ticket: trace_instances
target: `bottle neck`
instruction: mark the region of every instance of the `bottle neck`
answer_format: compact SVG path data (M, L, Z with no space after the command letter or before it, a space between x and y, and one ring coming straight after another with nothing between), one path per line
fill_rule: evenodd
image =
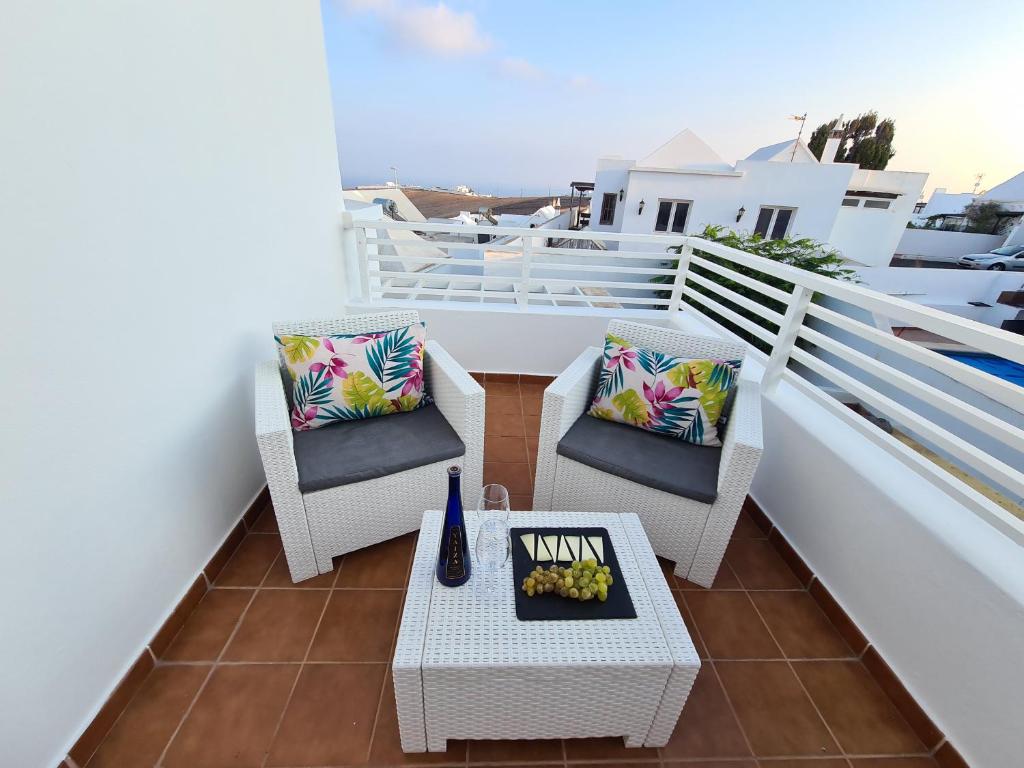
M448 492L449 506L453 501L457 502L459 507L461 508L461 474L449 474L449 488Z

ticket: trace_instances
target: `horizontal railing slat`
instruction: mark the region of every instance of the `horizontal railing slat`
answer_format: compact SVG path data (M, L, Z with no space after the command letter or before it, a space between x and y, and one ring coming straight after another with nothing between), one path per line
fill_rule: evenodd
M565 238L569 239L639 243L662 245L666 248L680 245L687 239L683 235L675 236L623 233L586 230L572 230L495 226L459 225L425 222L401 222L390 220L380 220L371 222L361 222L357 225L369 229L396 230L441 233L456 233L470 235L510 236L517 237L527 236L547 238Z
M799 336L844 360L933 406L951 414L967 424L985 433L1018 451L1024 451L1024 431L986 412L916 379L900 370L879 361L810 328L803 326L799 332Z
M1016 385L961 362L947 357L936 352L817 304L810 304L808 313L821 320L952 378L957 381L1014 410L1024 413L1024 388Z
M758 291L768 297L785 304L789 303L790 295L786 292L762 282L710 261L694 253L691 257L691 265L696 265L713 272L728 279Z
M688 286L684 286L683 295L696 301L720 315L724 317L755 336L770 344L774 343L776 335L703 294Z
M781 326L783 318L781 314L767 307L737 293L715 282L694 273L689 272L686 279L688 283L692 282L702 286L722 297L757 314L777 326Z
M897 423L919 434L956 458L1017 495L1024 496L1024 474L996 458L979 450L965 440L932 422L909 408L882 394L863 383L800 348L794 348L792 352L793 359L859 398Z

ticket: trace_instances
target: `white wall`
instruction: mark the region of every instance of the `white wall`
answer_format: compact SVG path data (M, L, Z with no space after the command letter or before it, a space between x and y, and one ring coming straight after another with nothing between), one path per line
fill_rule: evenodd
M890 171L875 171L856 169L850 180L850 189L895 193L897 198L889 200L889 209L865 208L867 198L861 199L858 207L840 207L828 242L842 253L849 261L870 266L888 266L912 215L914 206L927 179L927 174L921 173Z
M797 208L789 234L827 241L852 170L852 166L739 161L736 173L672 173L635 169L630 172L625 202L619 205L623 212L621 232L653 234L658 210L659 199L692 200L686 228L688 234L697 234L708 224L722 225L732 229L753 231L760 207L768 205ZM746 209L743 218L737 223L736 218L740 206ZM641 199L645 202L643 213L638 213Z
M962 256L974 253L985 253L1004 244L1005 236L951 231L922 229L904 229L895 248L895 254L907 258L917 258L945 262L954 262Z
M167 2L17 0L5 5L0 32L0 92L4 92L0 137L0 233L4 374L0 387L5 547L2 568L0 723L1 764L26 768L56 765L265 481L253 437L252 364L273 354L269 323L276 318L325 315L338 311L341 284L338 221L340 185L318 3L313 0L182 0Z
M908 470L838 418L784 383L775 397L764 401L765 452L751 493L887 661L914 696L974 768L1004 768L1019 764L1024 744L1019 718L1024 669L1020 661L1024 622L1024 573L1019 546L958 504L926 480Z

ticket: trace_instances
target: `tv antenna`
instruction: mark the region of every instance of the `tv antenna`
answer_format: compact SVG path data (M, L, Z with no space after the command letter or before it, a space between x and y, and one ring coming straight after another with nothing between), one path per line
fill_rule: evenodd
M973 194L977 195L980 186L985 174L983 173L979 173L975 175L975 180L973 188Z
M390 166L389 168L394 174L394 181L395 187L400 187L398 177L398 168L394 166Z
M794 162L797 146L801 138L807 117L806 111L803 115L791 115L788 119L799 121L801 124L795 141L794 142L790 162Z

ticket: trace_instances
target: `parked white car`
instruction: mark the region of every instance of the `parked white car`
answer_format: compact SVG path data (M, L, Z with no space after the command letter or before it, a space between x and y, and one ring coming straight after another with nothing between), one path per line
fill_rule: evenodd
M984 254L969 254L961 257L956 263L963 268L997 270L1024 270L1024 243L998 248Z

